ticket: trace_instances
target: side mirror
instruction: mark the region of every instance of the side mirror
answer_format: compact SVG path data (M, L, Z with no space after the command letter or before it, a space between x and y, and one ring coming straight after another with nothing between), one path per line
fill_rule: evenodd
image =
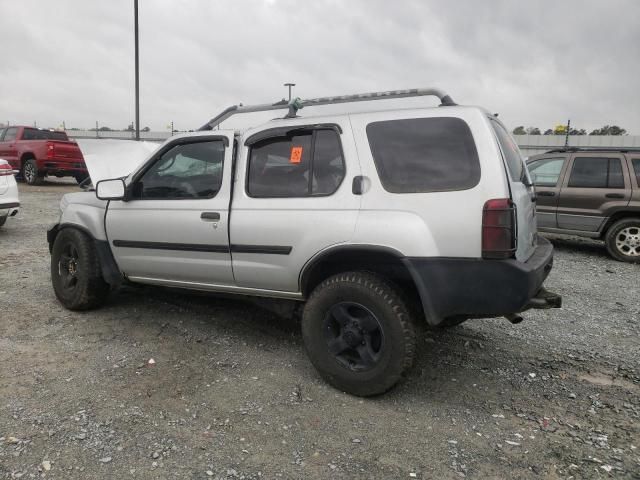
M107 180L102 180L97 183L96 188L96 197L101 200L122 200L125 195L125 184L123 179L111 179Z

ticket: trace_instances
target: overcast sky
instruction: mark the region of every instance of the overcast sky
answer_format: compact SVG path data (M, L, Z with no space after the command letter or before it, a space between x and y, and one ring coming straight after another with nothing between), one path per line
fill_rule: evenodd
M139 0L141 125L164 131L172 120L177 129L197 128L225 107L237 103L264 103L280 99L287 94L283 82L297 82L294 94L303 98L394 89L435 86L445 89L457 103L481 105L498 114L512 128L519 125L549 128L570 118L574 127L590 129L614 123L640 135L640 0L544 1L309 0ZM67 127L91 128L97 121L112 128L125 128L134 118L134 61L133 0L88 1L84 0L0 0L0 122L56 127L65 120ZM421 98L413 103L430 106L434 102Z

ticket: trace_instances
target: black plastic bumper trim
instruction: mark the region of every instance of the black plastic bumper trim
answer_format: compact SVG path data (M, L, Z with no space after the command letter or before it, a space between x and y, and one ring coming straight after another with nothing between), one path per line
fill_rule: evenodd
M14 202L12 203L8 203L0 204L0 209L2 209L15 208L20 206L20 203L18 202Z
M487 260L472 258L427 258L407 257L403 259L413 278L421 298L427 321L433 325L439 324L446 317L459 317L476 318L501 316L523 311L530 307L530 300L535 297L552 268L553 260L553 247L549 241L539 236L538 245L534 253L525 263L514 259L502 260Z

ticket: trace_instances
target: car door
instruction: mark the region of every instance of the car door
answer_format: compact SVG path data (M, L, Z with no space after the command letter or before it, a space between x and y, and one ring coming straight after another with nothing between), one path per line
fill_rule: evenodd
M609 153L576 153L572 155L559 197L557 215L558 227L562 229L590 232L598 232L606 218L610 215L610 211L627 206L629 202L631 193L629 174L621 154Z
M537 158L527 165L532 181L535 185L536 199L536 211L538 218L538 226L541 228L557 228L557 207L561 187L562 179L566 170L567 160L568 156L557 155L547 157Z
M130 179L124 201L110 201L106 216L106 232L116 261L121 271L133 281L198 288L207 285L230 285L234 284L229 248L228 235L233 139L233 132L217 132L213 135L182 137L167 143Z
M340 124L280 127L246 135L241 146L238 175L234 195L231 228L231 246L235 279L240 287L297 294L299 290L299 276L304 264L315 255L328 247L349 241L353 235L361 197L352 193L352 178L360 174L356 151L348 121L342 120Z

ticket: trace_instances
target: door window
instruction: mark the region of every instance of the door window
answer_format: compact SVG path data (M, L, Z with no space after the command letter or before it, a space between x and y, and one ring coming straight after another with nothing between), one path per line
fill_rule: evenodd
M640 188L640 158L634 158L633 160L632 158L632 163L635 174L637 184Z
M134 191L134 198L147 199L166 199L211 198L217 194L222 184L222 176L225 148L224 142L220 140L213 140L177 145L164 153L143 175L137 182Z
M6 130L7 129L1 128L0 129L0 141L3 141L3 137Z
M553 187L557 185L559 178L565 159L566 158L547 158L535 161L528 165L528 169L532 180L536 186Z
M250 152L248 173L247 192L250 196L259 198L324 196L333 194L338 188L345 176L345 167L339 137L335 131L327 129L306 131L283 137L268 138L253 145Z
M569 180L568 187L579 188L624 188L624 181L620 159L616 158L586 157L575 157L571 173Z
M7 128L3 141L11 141L15 140L17 133L17 127L9 127L11 128Z

